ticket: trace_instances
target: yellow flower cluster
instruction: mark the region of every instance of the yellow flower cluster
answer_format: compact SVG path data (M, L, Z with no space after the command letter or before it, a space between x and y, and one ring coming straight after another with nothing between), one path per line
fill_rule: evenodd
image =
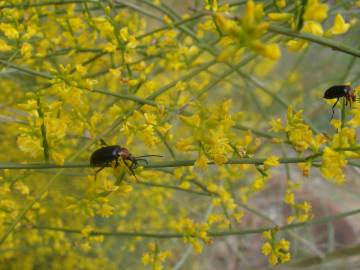
M346 165L347 164L347 160L345 158L345 154L341 152L338 152L333 149L329 147L325 147L322 157L322 164L320 169L323 176L327 179L333 181L338 184L343 184L345 180L345 177L343 173L343 169Z
M197 223L193 221L194 220L187 218L183 218L185 219L182 219L177 222L173 222L172 225L173 229L184 234L184 242L187 243L191 243L195 251L199 253L203 251L203 246L200 240L206 244L210 244L211 243L211 239L208 235L207 233L209 229L209 225L206 223Z
M192 128L192 136L190 137L182 138L177 142L176 147L179 151L192 151L196 150L198 145L201 144L201 151L196 165L202 168L206 168L208 158L211 159L218 165L224 164L228 159L229 154L233 152L229 139L233 137L230 129L235 124L230 113L229 113L231 101L230 99L217 106L210 108L206 108L200 107L200 113L189 116L180 116L179 118L187 125Z
M326 138L323 134L319 134L313 137L313 133L309 126L306 124L304 122L301 115L303 111L294 112L291 106L289 106L287 116L287 122L285 126L282 125L281 119L272 119L270 123L272 131L278 132L283 131L286 133L288 141L292 144L296 151L302 152L310 148L315 152L319 150L321 145L326 142ZM279 143L283 141L275 141Z
M277 230L275 228L274 230L269 230L264 232L263 237L268 240L263 244L262 249L263 254L268 257L268 260L271 265L281 264L290 261L291 257L290 250L290 242L284 239L276 240L276 234Z
M324 32L323 27L321 24L328 16L328 12L329 8L328 4L322 3L318 0L310 0L306 2L306 6L304 7L299 3L297 8L295 8L294 14L286 12L269 13L268 18L273 21L288 21L292 28L292 29L297 30L314 35L321 36L331 37L332 36L341 35L347 32L350 28L350 24L345 22L345 21L341 14L336 14L334 21L332 26ZM288 50L295 52L300 51L304 49L308 46L308 42L304 40L291 39L287 42Z
M232 20L225 17L219 13L215 13L215 21L222 32L226 35L224 43L226 47L219 56L219 60L222 61L233 58L236 53L242 54L242 48L246 47L264 56L273 60L277 60L281 55L280 49L276 43L265 43L261 41L261 37L265 34L268 28L268 23L263 20L264 18L263 4L261 3L255 4L253 0L248 0L245 8L245 12L239 21Z
M152 242L148 244L148 249L149 251L143 254L142 257L142 261L144 265L151 265L153 270L162 270L164 266L163 265L167 258L171 257L172 253L169 251L160 251L158 245Z
M306 201L305 201L301 203L296 203L295 200L295 195L294 191L300 187L300 185L296 183L289 181L288 186L285 193L284 199L284 203L290 206L291 210L293 214L288 216L287 219L287 223L289 224L295 222L305 222L311 219L312 217L311 210L312 208L310 203Z

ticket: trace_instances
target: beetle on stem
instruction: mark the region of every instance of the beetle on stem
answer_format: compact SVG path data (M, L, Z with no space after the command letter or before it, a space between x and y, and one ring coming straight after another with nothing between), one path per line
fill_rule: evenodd
M138 161L143 161L148 165L148 161L143 157L152 157L150 156L159 157L163 157L159 155L147 155L135 157L130 153L128 149L119 145L113 145L109 146L105 146L98 149L93 152L90 158L90 165L93 167L101 167L95 171L95 180L98 173L106 167L110 165L115 160L115 167L119 166L119 159L121 159L125 165L136 178L135 171L134 171L138 165ZM130 166L126 161L130 161L131 162Z

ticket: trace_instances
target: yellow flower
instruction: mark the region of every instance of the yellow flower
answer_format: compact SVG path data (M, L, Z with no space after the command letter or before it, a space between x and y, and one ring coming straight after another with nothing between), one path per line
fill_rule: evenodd
M273 21L287 21L291 19L294 16L290 13L282 12L284 13L268 13L268 18Z
M22 44L20 51L22 56L26 59L26 58L30 58L31 57L31 53L33 49L33 46L29 43L26 42Z
M319 0L308 0L307 3L305 12L303 16L303 19L308 21L311 20L321 22L327 18L327 13L329 8L327 4L325 4L319 3Z
M215 16L215 20L221 30L222 31L226 34L232 37L237 38L242 30L240 26L236 24L236 22L232 20L227 19L223 16L218 13L215 13L214 18Z
M293 223L296 219L296 217L294 216L288 216L287 219L287 223L289 224Z
M35 157L39 156L39 154L43 152L43 150L42 143L40 138L32 137L33 136L20 135L17 140L17 143L21 151L22 151L29 154L31 157Z
M350 27L350 24L346 23L341 14L337 14L335 18L333 26L325 32L325 36L329 36L328 37L336 35L340 35L346 33Z
M206 155L201 154L196 161L194 165L196 167L202 170L207 170L208 168L208 164L209 160L206 156Z
M346 166L347 162L343 153L337 152L330 148L331 147L326 147L323 152L322 161L321 172L324 177L329 180L331 180L338 184L342 184L345 180L342 169Z
M183 138L179 139L175 146L177 150L185 152L188 151L192 151L194 148L193 144L193 140L192 137L188 137L190 138Z
M304 40L297 40L291 39L293 40L290 40L286 43L287 47L290 52L298 52L303 50L308 46L308 42Z
M91 232L94 230L92 226L87 225L87 226L84 227L81 231L81 235L86 238L90 236Z
M294 205L295 203L295 196L293 192L289 190L287 190L285 195L284 198L284 202L287 204Z
M55 164L59 165L63 165L64 163L65 158L63 154L58 152L54 150L51 150L51 157Z
M30 191L28 186L26 185L21 181L17 181L15 184L15 186L14 186L16 190L17 190L23 195L29 195Z
M117 45L116 45L111 42L108 42L102 46L102 48L104 52L108 52L111 53L116 51L117 47Z
M199 115L197 114L195 114L191 116L180 116L180 119L188 125L198 128L200 125L201 119Z
M0 31L4 32L5 36L11 39L18 39L19 37L19 32L15 29L13 25L6 23L0 23Z
M280 164L279 162L279 158L277 156L271 155L273 156L270 156L265 160L264 165L265 169L270 167L274 167L279 165Z
M242 25L247 28L248 28L253 26L255 22L255 5L253 1L254 0L248 0L245 9L245 15L244 13L243 18Z
M276 132L282 131L284 129L282 125L282 122L280 118L276 118L278 119L271 119L270 123L271 129L269 130Z
M0 52L5 52L10 51L12 50L12 46L8 45L5 40L0 39Z
M275 254L271 254L268 259L269 263L272 265L276 265L278 262L278 258Z
M331 145L332 148L349 147L356 144L356 130L352 128L346 127L345 127L341 129L340 132L334 135L332 140Z
M281 56L281 51L279 45L275 43L271 43L269 44L265 44L265 49L263 54L264 56L269 58L273 60L276 60L280 58Z
M113 215L114 213L114 207L107 203L108 202L104 202L102 203L101 203L97 211L97 214L101 216L102 217L108 218L109 217Z
M276 0L276 5L280 8L284 8L286 5L286 0Z
M262 253L266 256L268 256L272 251L272 247L270 243L269 242L265 242L262 247Z
M321 24L317 22L313 21L306 21L303 26L302 31L308 33L319 36L322 36L323 34L323 30Z
M142 261L144 265L150 264L152 260L151 258L151 254L147 253L144 253L142 257Z
M172 23L172 21L170 17L166 15L164 15L163 18L164 23L168 25L171 25Z
M267 230L263 232L262 236L269 240L273 239L272 238L272 234L271 230Z
M305 162L301 163L298 163L298 167L302 170L303 174L303 176L307 176L305 177L309 176L310 171L311 167L311 162Z

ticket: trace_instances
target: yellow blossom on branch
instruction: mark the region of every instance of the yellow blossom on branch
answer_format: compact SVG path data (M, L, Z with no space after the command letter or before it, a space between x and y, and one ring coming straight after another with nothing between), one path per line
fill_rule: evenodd
M338 184L343 184L345 180L344 174L343 173L343 169L347 163L344 153L338 152L329 147L325 147L322 158L322 165L320 169L322 174L325 178Z
M345 22L344 18L340 15L342 14L337 14L335 18L334 23L331 27L332 28L328 29L325 33L325 36L330 37L330 36L339 35L346 33L349 29L350 28L350 24Z

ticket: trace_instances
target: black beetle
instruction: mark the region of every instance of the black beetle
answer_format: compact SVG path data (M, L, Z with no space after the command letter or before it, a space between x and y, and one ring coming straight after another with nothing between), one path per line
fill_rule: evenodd
M333 106L332 107L332 114L331 119L333 118L334 114L334 109L336 105L341 97L345 97L346 101L346 106L349 102L351 108L351 103L356 101L356 95L354 90L351 86L347 85L336 85L327 89L324 94L323 98L328 99L332 99L336 98L337 99Z
M115 160L115 166L119 166L119 159L123 159L124 163L135 177L136 177L134 170L138 165L138 161L143 161L148 164L147 160L142 158L145 157L154 156L159 157L163 157L159 155L148 155L135 157L130 153L128 149L119 145L113 145L109 146L105 146L98 149L93 152L90 158L90 165L93 167L100 167L95 173L95 180L97 174L106 167L110 165ZM125 161L130 161L131 163L130 165Z

